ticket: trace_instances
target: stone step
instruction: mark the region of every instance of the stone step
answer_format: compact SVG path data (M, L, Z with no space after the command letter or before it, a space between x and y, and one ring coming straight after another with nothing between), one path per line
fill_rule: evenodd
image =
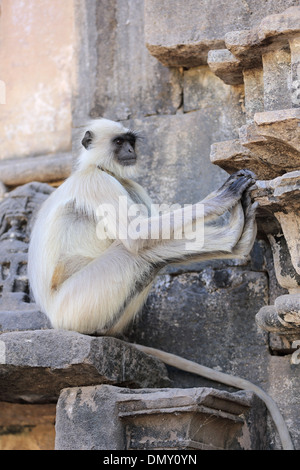
M134 346L113 337L93 337L69 331L52 330L3 333L0 337L0 401L38 403L48 403L57 401L60 392L63 388L102 384L103 383L135 388L148 387L162 387L170 384L165 365L158 360L138 350Z

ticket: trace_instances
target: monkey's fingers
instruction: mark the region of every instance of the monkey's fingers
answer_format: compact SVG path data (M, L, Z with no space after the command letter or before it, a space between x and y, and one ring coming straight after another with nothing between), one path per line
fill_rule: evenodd
M259 204L258 202L254 202L254 203L249 204L247 208L246 209L245 214L245 218L246 220L250 219L250 220L255 218L257 209Z
M251 178L253 181L254 183L257 179L255 173L250 170L246 169L241 169L234 173L229 177L227 181L229 182L238 178L244 177L249 178ZM226 185L226 182L225 183Z
M227 198L225 199L232 198L234 202L235 201L241 198L243 194L249 187L253 186L254 182L254 181L251 175L247 175L245 176L238 175L236 177L229 181L229 179L221 189L221 197Z
M253 171L247 169L243 169L238 171L234 174L237 176L248 176L252 178L252 179L256 181L257 180L257 176L256 175Z
M248 170L239 170L239 171L232 174L225 182L221 187L218 192L222 193L227 189L231 188L233 184L237 184L238 188L241 184L243 187L243 183L246 183L246 181L249 181L249 184L246 184L244 189L246 189L246 187L250 186L250 183L253 184L255 183L255 177L254 173Z

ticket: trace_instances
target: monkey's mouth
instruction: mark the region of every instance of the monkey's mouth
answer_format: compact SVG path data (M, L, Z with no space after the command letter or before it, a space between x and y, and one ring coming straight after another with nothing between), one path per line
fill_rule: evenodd
M135 158L137 157L133 157L129 158L123 159L122 158L121 163L124 167L125 166L131 166L135 164L137 159Z

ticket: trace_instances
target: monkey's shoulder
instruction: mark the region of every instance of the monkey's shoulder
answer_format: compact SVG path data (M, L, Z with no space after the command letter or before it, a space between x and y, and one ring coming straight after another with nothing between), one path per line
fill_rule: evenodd
M144 205L149 209L151 208L152 202L151 198L150 197L144 188L138 183L132 180L126 179L127 180L122 180L122 184L124 188L133 202L136 204L140 204Z

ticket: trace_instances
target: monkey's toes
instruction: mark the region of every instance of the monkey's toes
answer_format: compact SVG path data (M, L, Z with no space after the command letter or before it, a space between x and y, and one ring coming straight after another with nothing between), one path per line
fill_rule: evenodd
M251 194L253 190L257 188L256 183L251 183L244 191L242 195L242 202L243 206L245 206L251 204L252 200Z
M256 202L252 202L250 197L251 196L244 198L244 194L241 200L241 201L243 209L246 219L251 219L255 218L255 217L259 204L256 200Z

